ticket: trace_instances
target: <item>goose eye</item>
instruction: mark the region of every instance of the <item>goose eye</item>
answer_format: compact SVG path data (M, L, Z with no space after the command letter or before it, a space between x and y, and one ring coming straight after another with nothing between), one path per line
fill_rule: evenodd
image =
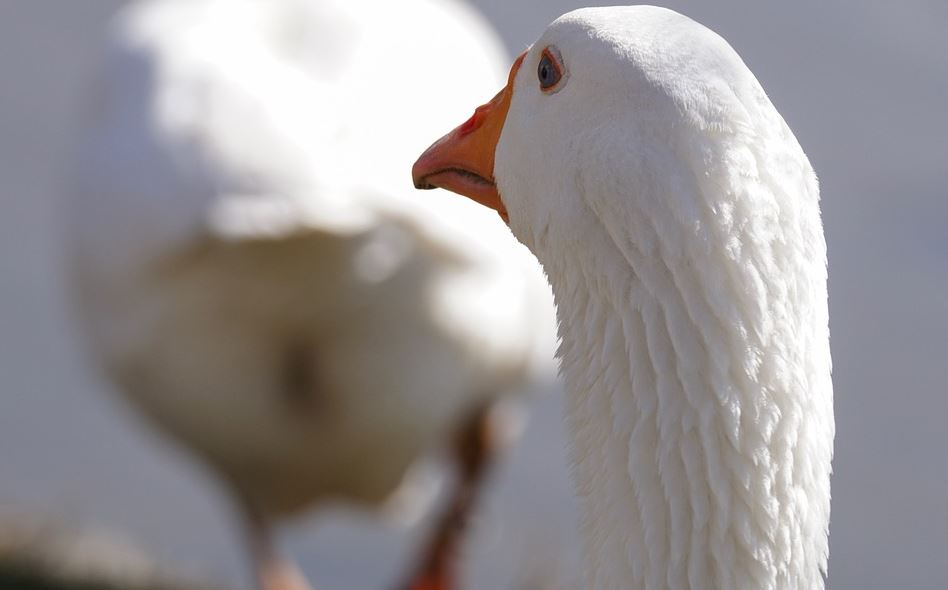
M538 78L541 90L548 91L553 89L560 81L562 77L562 70L558 60L549 47L543 50L539 61L537 71Z

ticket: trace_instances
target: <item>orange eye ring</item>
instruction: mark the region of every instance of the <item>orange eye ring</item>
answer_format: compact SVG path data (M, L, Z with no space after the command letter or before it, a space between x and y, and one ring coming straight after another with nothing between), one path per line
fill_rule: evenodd
M537 75L541 91L548 93L552 93L556 91L564 76L564 69L558 52L554 46L548 46L542 51L537 68Z

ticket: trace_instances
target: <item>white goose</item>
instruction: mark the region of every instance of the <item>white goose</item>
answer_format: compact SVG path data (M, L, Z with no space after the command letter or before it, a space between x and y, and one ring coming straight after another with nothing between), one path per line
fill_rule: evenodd
M831 461L834 431L826 285L826 262L815 175L797 141L743 61L721 37L685 17L663 8L639 7L580 9L560 17L514 65L506 88L464 124L430 147L412 171L418 188L444 187L501 211L512 231L541 261L553 287L560 323L561 367L569 392L568 413L577 488L582 507L588 589L821 589L827 564Z
M538 265L492 213L462 198L442 202L435 212L419 203L403 171L434 133L465 112L469 84L489 96L507 70L496 37L476 15L452 0L354 1L154 0L134 5L115 22L98 95L83 142L69 218L81 313L96 357L137 409L204 460L234 493L246 516L262 586L273 588L303 585L292 567L276 557L266 532L271 521L332 501L373 507L390 499L417 456L449 441L495 398L522 388L553 352L553 302ZM439 82L424 89L405 82L420 79L429 67L439 69ZM433 106L418 100L420 92L436 93Z

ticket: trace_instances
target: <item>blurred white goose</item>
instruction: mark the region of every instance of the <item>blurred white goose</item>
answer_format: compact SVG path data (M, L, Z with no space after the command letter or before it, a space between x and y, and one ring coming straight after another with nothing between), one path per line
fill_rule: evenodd
M716 34L671 10L643 7L581 9L560 17L514 65L506 88L469 121L430 147L412 170L418 188L443 187L469 196L508 215L511 231L536 254L552 282L560 324L562 370L569 390L568 415L577 488L583 508L588 589L821 589L827 564L831 461L834 431L825 262L817 180L799 144L740 57Z
M302 585L290 566L277 559L267 538L267 524L316 504L335 501L372 506L389 500L417 456L447 442L493 399L524 387L528 379L551 366L554 336L552 298L537 264L494 215L461 198L440 200L434 209L418 202L404 171L434 133L465 112L470 85L489 96L506 71L497 39L478 16L454 1L158 0L136 4L120 16L113 27L104 75L84 139L69 216L81 312L97 357L135 407L208 463L234 492L246 514L262 583L273 588ZM434 104L417 100L422 78Z

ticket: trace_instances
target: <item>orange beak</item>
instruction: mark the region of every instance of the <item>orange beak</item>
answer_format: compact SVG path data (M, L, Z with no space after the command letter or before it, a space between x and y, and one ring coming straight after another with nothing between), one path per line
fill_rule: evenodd
M424 152L413 166L412 173L415 187L419 189L442 188L466 196L479 203L496 210L506 223L508 215L497 189L494 176L495 152L507 115L513 90L513 81L527 52L523 52L512 65L507 84L490 102L477 108L471 118L437 141Z

